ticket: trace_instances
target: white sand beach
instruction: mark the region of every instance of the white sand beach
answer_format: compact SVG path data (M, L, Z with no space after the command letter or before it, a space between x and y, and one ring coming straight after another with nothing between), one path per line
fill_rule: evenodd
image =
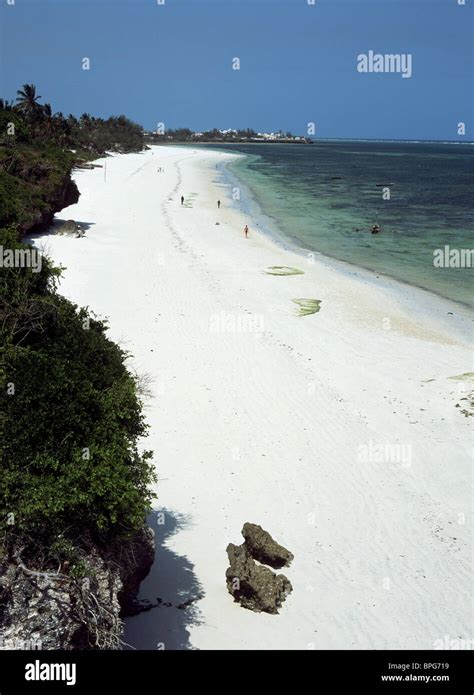
M129 366L151 380L145 413L151 430L143 446L153 450L158 476L156 510L150 520L159 544L155 564L139 595L161 605L127 620L123 641L138 649L334 649L430 649L446 647L445 640L472 640L472 499L471 418L461 414L469 381L449 378L473 371L469 342L473 319L464 310L426 293L334 262L308 258L281 247L255 229L254 221L243 216L229 189L216 180L216 163L236 155L212 150L156 146L141 154L107 157L105 168L75 172L81 200L56 217L90 224L83 239L45 233L35 241L66 269L59 290L79 305L87 305L110 322L110 336L133 354ZM241 528L247 520L261 525L296 556L291 567L282 570L294 587L278 615L252 613L236 604L226 589L227 543L242 543ZM298 316L297 298L321 300L319 313ZM264 273L272 265L302 269L304 274L281 276ZM242 229L247 222L251 235L245 240Z

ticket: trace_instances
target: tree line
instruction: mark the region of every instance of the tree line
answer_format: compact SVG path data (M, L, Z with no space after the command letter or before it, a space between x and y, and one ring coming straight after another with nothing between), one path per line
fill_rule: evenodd
M15 102L0 99L0 145L11 146L22 143L43 145L48 143L64 149L73 149L99 155L109 151L128 152L141 150L144 145L143 128L123 115L114 116L104 119L84 113L78 118L72 114L66 116L61 112L54 112L50 103L41 104L35 85L26 83L18 92Z
M171 129L161 132L150 133L146 136L148 141L157 143L168 140L202 142L245 142L249 141L262 140L262 135L250 128L231 130L227 132L223 132L216 128L197 133L188 128L184 128ZM279 140L286 141L292 141L297 138L288 130L285 134L282 130L276 134Z

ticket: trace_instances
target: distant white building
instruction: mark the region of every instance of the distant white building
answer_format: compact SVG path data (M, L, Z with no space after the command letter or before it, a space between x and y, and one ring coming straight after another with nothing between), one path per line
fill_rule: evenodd
M258 133L258 138L260 139L267 140L271 141L281 139L284 137L282 133L275 133L271 132L273 133Z

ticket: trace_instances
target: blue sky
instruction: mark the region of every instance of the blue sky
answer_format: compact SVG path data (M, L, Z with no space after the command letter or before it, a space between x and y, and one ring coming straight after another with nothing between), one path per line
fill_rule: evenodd
M466 122L466 140L473 140L473 0L459 6L458 0L316 0L313 6L306 0L166 0L162 6L155 0L20 0L1 0L1 53L0 96L11 99L22 84L31 81L54 110L79 115L84 112L102 116L123 113L152 130L161 121L168 128L187 126L194 129L251 127L261 131L289 130L305 134L308 122L316 123L316 137L335 137L458 140L457 123ZM381 53L411 53L414 73L408 80L397 74L362 74L357 71L357 56L370 50ZM90 71L82 70L82 58L90 58ZM240 58L240 70L232 70L232 59Z

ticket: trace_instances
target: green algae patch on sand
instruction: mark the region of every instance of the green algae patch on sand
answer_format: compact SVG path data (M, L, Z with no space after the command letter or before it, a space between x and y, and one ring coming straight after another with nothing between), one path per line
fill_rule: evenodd
M304 271L296 268L283 266L271 266L266 269L265 273L273 275L281 276L285 276L294 275L304 274Z
M449 377L447 378L451 380L462 381L474 381L474 372L466 372L466 373L454 376Z
M291 300L298 305L299 309L297 313L298 316L305 316L317 313L320 311L321 300L314 299L300 298L296 298Z

